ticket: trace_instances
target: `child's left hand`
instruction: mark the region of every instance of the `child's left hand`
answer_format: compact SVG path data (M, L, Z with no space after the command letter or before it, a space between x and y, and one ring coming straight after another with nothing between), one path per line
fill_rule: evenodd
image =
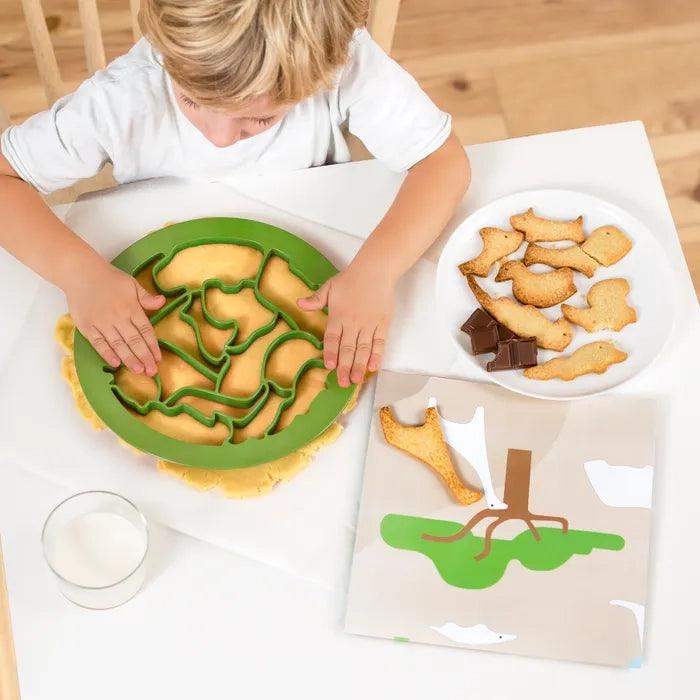
M311 296L297 300L298 307L306 311L320 310L328 306L328 322L324 339L324 364L329 369L337 369L338 384L346 388L351 383L362 383L367 370L374 372L379 368L384 351L387 331L391 317L397 280L387 275L386 270L370 269L364 266L350 265L347 269L337 274L329 280Z

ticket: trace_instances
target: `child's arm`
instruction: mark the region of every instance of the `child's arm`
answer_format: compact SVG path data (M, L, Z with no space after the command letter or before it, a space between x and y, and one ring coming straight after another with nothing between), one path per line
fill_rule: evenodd
M123 362L130 370L139 373L145 370L150 376L157 371L156 364L161 358L155 334L144 309L158 309L164 302L164 298L151 296L130 276L110 265L96 251L58 220L34 189L20 178L5 157L0 153L0 234L0 246L47 280L63 290L76 326L110 365L117 367Z
M367 369L375 372L380 364L392 311L394 294L399 278L408 271L440 234L469 186L470 170L468 158L454 131L442 146L411 168L392 205L380 223L361 248L348 268L331 279L312 296L297 303L303 310L316 310L328 306L329 319L324 341L324 360L328 368L336 368L340 386L361 382Z

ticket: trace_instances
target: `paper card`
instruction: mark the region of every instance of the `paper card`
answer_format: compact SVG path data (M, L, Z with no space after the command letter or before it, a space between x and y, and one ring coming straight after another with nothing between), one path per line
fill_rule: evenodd
M636 668L641 663L647 584L654 454L655 403L651 400L599 398L570 402L533 400L491 385L383 371L378 380L368 448L346 618L346 631L391 639Z

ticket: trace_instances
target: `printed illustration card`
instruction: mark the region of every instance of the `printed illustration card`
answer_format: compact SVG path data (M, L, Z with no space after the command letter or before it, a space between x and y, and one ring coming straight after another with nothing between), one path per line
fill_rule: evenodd
M655 403L644 399L598 398L569 402L545 401L524 397L492 385L383 371L379 376L367 457L346 617L346 632L385 638L635 668L641 664L647 584L654 459Z

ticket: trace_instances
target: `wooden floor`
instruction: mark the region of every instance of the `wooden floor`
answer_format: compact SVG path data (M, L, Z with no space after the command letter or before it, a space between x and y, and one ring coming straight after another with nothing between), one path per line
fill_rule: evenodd
M456 130L465 144L632 119L643 119L695 284L700 291L700 0L452 0L403 0L392 55L419 80L436 102L453 115ZM45 107L21 14L20 0L2 0L0 7L0 91L16 121ZM43 0L66 86L73 88L86 76L75 0ZM127 0L99 0L108 59L126 51L132 42Z

